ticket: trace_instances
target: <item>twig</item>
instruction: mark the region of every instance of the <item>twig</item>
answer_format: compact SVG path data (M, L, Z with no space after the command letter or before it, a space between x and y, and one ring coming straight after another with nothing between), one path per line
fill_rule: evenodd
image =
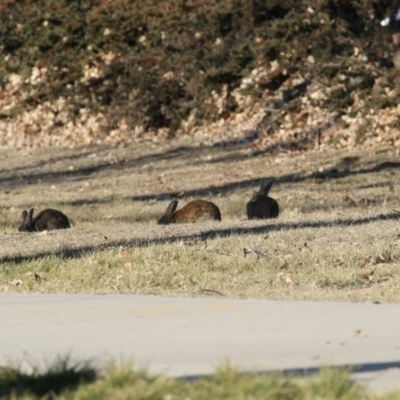
M254 250L248 246L246 246L243 248L244 256L245 258L247 254L253 254L258 260L261 257L267 257L267 255L265 254L260 253Z
M229 256L230 254L226 252L219 250L209 250L209 252L213 252L219 254Z
M211 293L209 294L213 293L217 294L221 296L226 296L220 292L216 290L208 289L200 289L200 291L198 292L203 293Z

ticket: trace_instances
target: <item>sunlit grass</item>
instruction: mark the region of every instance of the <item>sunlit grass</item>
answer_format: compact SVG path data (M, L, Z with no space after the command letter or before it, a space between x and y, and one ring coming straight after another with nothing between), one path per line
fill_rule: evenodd
M368 393L351 379L349 371L324 369L312 377L300 378L296 376L283 376L279 374L260 374L242 373L228 364L217 369L214 375L190 380L180 379L171 379L161 375L149 375L145 370L132 368L129 364L121 365L111 364L101 373L87 364L74 365L67 360L59 360L47 368L35 369L27 374L16 368L0 368L0 397L6 399L22 399L26 400L47 399L73 400L132 399L161 399L165 400L196 399L202 400L217 399L244 399L295 400L318 399L349 400L368 399L373 400L400 399L400 393L394 393L383 395L376 395Z
M22 184L13 181L9 154L0 159L0 174L6 183L4 192L0 192L0 228L2 232L0 251L0 290L4 292L89 293L141 293L188 296L214 295L245 298L380 301L400 302L399 278L400 250L398 199L400 181L394 163L388 165L387 160L398 159L389 151L372 154L358 153L347 173L342 164L347 154L336 152L312 152L295 156L275 156L267 155L235 161L235 151L238 155L241 149L196 147L196 160L192 164L187 149L171 158L164 158L162 153L175 145L148 145L92 151L97 157L79 156L79 150L65 152L66 162L48 164L46 175L42 179L40 165L63 154L51 155L42 150L33 151L22 158L23 165ZM173 194L178 194L181 206L193 198L200 197L213 201L221 208L222 222L160 226L156 222L165 210ZM62 210L71 220L73 229L32 234L17 232L21 210L31 207L39 210L51 207ZM279 219L249 222L246 218L245 205L263 176L275 176L279 179L270 194L279 201L281 212ZM125 160L121 168L111 165L89 174L79 173L80 166L94 170L102 155Z

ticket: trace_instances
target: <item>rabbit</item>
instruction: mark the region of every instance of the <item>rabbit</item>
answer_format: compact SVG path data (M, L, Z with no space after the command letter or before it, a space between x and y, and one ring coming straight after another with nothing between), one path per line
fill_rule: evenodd
M262 179L261 183L260 188L252 197L246 206L247 215L248 219L260 219L277 218L279 214L279 206L276 200L268 196L268 194L272 186L275 181L274 177L273 179L269 180Z
M221 221L221 214L219 209L214 203L204 200L199 199L188 202L184 207L177 211L176 210L178 204L178 200L173 200L168 206L166 211L162 217L158 220L158 224L183 223L192 223L197 222L200 220L209 219Z
M47 209L42 211L33 219L33 213L34 209L30 209L29 214L25 209L22 213L21 218L21 224L19 228L19 232L31 232L49 230L70 228L70 225L68 217L60 211L52 209Z

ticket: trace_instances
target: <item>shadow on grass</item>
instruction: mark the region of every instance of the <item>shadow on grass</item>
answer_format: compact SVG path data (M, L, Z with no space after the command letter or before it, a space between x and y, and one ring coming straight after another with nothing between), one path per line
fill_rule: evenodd
M222 195L226 195L232 191L239 190L248 190L252 189L256 190L259 186L261 179L270 179L272 176L263 175L258 178L243 180L220 185L213 185L204 188L172 192L153 193L144 195L136 195L132 196L118 197L120 201L128 200L135 201L165 201L178 198L204 197ZM345 170L341 171L334 169L323 172L313 172L307 175L291 174L284 175L278 178L276 185L283 183L300 183L308 181L316 180L322 183L329 180L345 178L352 175L375 173L392 169L400 169L400 162L385 162L374 166L354 171ZM116 196L114 196L92 199L79 199L63 202L62 204L73 206L81 206L87 204L107 204L116 201ZM359 188L384 187L389 187L392 183L388 181L373 185L367 185Z
M364 168L357 170L345 170L341 171L334 168L330 170L322 172L314 172L305 175L293 174L288 174L278 177L277 183L299 183L307 181L318 180L322 182L329 180L345 178L349 176L364 174L375 173L391 169L400 169L400 162L384 162L372 167ZM184 197L205 196L223 195L238 189L257 189L261 179L270 179L272 176L263 175L258 178L239 181L221 185L212 185L206 188L200 189L196 189L184 191ZM162 193L145 195L141 195L130 197L134 201L161 200L174 198L178 194L174 192L166 192Z
M0 172L0 184L4 183L20 185L22 182L27 183L39 181L54 182L60 182L61 179L66 178L85 179L95 174L106 170L111 172L136 168L141 168L145 165L153 164L159 162L172 159L180 159L191 165L202 163L204 161L199 161L194 164L193 160L199 157L208 156L211 151L223 148L229 148L233 151L240 149L243 145L243 141L223 141L210 145L197 146L193 145L181 146L136 157L130 158L131 154L137 154L135 152L120 154L116 152L115 156L118 157L111 162L103 159L104 157L98 159L94 157L91 165L82 166L74 165L74 169L68 168L76 161L78 164L82 158L87 162L88 155L98 152L103 152L107 149L102 147L73 154L54 157L49 157L47 160L38 162L27 166L8 168L3 168ZM58 171L34 172L29 171L39 169L47 165L51 165L61 161L66 163L66 168ZM165 164L160 167L165 170ZM246 140L246 146L250 142Z
M248 147L250 143L256 139L257 135L249 135L242 140L222 141L206 146L181 146L136 157L131 157L135 152L126 152L115 155L121 159L111 162L101 159L93 159L92 165L78 166L71 170L68 164L62 171L28 171L32 169L37 169L46 164L50 165L60 160L72 162L81 158L87 160L89 153L95 153L98 149L83 151L81 153L49 158L48 162L41 161L35 165L0 170L0 184L7 184L8 188L16 187L40 181L50 183L62 183L64 179L83 180L102 172L106 171L111 173L122 170L126 171L137 168L141 169L145 165L152 165L159 162L171 159L179 159L191 165L201 164L205 160L195 160L199 157L208 156L222 147L231 153L211 161L207 159L207 163L217 162L238 161L243 158L237 151ZM394 161L383 162L379 164L362 168L342 168L349 156L338 159L337 166L323 172L315 171L308 174L288 174L278 177L278 183L297 183L316 179L322 182L328 180L339 179L355 175L375 173L390 169L400 169L400 162ZM224 195L233 190L257 188L259 184L260 179L269 177L262 171L258 171L259 178L245 180L184 191L184 197L218 195ZM178 193L165 192L165 193L154 193L146 195L134 195L128 198L135 201L158 200L169 199ZM112 196L108 199L86 200L76 200L76 205L92 203L92 202L103 203L112 202ZM269 149L252 155L257 157L269 152ZM165 170L165 163L159 166ZM285 144L279 144L280 148ZM105 147L99 150L104 151Z
M342 365L333 367L329 367L329 369L342 369L351 371L353 373L362 373L379 372L387 370L393 368L400 369L400 361L391 361L389 362L382 362L370 363L347 365ZM287 369L280 371L283 375L287 375L291 376L293 375L308 376L314 375L320 372L322 368L314 367L309 368L301 368Z
M364 373L383 372L394 368L399 370L400 366L400 361L390 361L386 362L382 362L357 364L350 364L331 366L313 367L301 368L303 367L278 370L274 370L250 372L243 372L244 375L255 375L260 376L268 374L272 374L284 377L304 377L306 378L314 376L325 370L328 371L348 371L349 373L358 375ZM212 377L209 375L188 375L177 378L178 380L191 382L197 380Z
M207 163L214 163L238 161L248 158L248 155L239 153L242 149L248 149L251 144L259 138L259 127L249 131L247 135L237 139L224 139L208 145L184 145L131 158L126 157L126 153L117 153L114 155L121 155L120 160L116 161L110 162L95 158L92 165L83 167L77 167L72 170L69 167L61 171L51 172L28 173L30 169L36 169L59 162L65 162L69 164L84 159L87 161L88 156L94 153L103 153L109 150L112 151L111 147L101 145L82 150L78 154L74 153L65 155L51 156L46 160L27 166L18 166L11 168L3 168L0 174L0 183L10 182L14 181L16 175L27 182L41 180L50 182L55 180L59 181L63 177L86 177L105 170L113 171L117 170L133 168L140 168L147 164L152 164L171 159L180 159L191 165L201 165L205 160L197 160L198 157L208 156L214 151L227 150L228 154L208 160ZM292 150L295 148L301 148L308 147L311 138L304 138L293 140L280 142L259 151L251 153L253 157L258 157L269 153L273 154L285 150ZM309 136L312 137L311 142L313 142L317 131L322 131L331 127L329 122L325 126L313 131ZM130 154L136 154L134 151Z
M86 383L94 381L97 376L97 371L91 366L89 362L77 363L72 363L69 356L59 357L50 365L44 368L33 366L28 369L32 370L28 372L22 372L22 368L14 367L0 367L0 398L10 398L14 396L21 396L24 394L32 394L41 397L48 395L46 398L58 398L57 394L66 389L73 389L82 383Z
M273 231L292 230L310 228L345 227L352 226L357 226L387 220L400 220L400 212L394 211L389 213L355 219L353 218L339 218L335 220L294 222L282 223L276 222L254 227L215 229L200 233L194 234L185 234L168 237L151 239L145 238L139 238L106 242L104 244L95 246L83 246L75 248L62 248L54 252L43 252L32 255L12 256L5 256L0 258L0 263L21 263L30 260L38 259L49 256L53 256L65 259L79 258L87 254L97 250L105 250L122 247L147 247L153 245L159 245L178 242L186 240L194 240L205 241L216 238L226 238L234 235L257 234L264 234Z

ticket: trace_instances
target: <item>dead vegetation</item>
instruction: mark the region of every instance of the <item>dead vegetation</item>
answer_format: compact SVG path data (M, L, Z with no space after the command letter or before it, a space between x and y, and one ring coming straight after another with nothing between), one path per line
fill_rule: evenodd
M6 2L0 8L0 49L6 61L0 64L0 145L12 148L30 146L83 146L91 144L116 144L197 135L247 141L249 153L303 151L312 148L351 148L356 146L368 149L383 145L399 145L399 75L396 66L399 33L390 27L382 27L378 22L397 11L393 0L320 1L275 0L203 1L101 1L97 0L52 2L19 0Z
M245 156L246 144L216 145L182 141L173 143L149 144L113 148L105 147L60 150L57 154L42 150L3 151L0 155L0 242L0 290L7 292L53 292L144 293L191 296L207 295L248 298L383 301L398 302L400 298L398 271L400 261L399 162L395 151L389 148L373 152L327 152L315 151L295 156ZM162 215L171 199L177 197L183 205L192 198L205 198L217 204L222 214L222 222L210 221L200 223L159 226L156 221ZM17 232L21 211L30 207L40 210L49 207L62 210L71 220L72 229L31 234ZM259 185L260 178L278 177L272 193L282 209L278 220L247 221L245 205ZM18 158L22 162L16 167L13 161Z

